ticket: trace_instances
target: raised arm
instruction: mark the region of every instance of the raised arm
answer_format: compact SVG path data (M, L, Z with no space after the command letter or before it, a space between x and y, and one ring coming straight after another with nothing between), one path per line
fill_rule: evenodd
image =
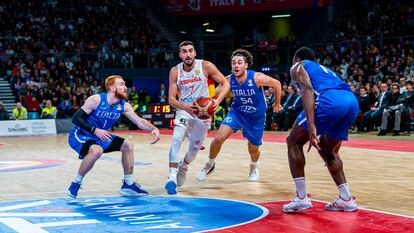
M310 141L308 152L313 145L317 150L321 150L318 145L319 140L317 136L317 132L315 124L314 116L315 106L315 101L314 90L310 78L308 74L305 70L302 62L298 62L290 68L290 73L291 79L296 81L300 87L302 92L302 97L303 105L306 116Z
M123 114L128 117L131 121L141 129L151 132L152 135L154 135L154 140L150 143L153 144L154 144L159 141L160 137L160 133L157 127L156 127L148 121L147 120L140 117L134 112L133 108L129 103L125 103L124 108L124 112Z
M226 96L230 88L230 85L228 81L224 76L217 68L214 64L208 61L203 61L203 67L204 71L208 74L208 78L209 77L216 81L219 85L218 84L218 89L220 90L216 98L215 108L219 107L218 106Z
M279 112L281 108L281 93L282 89L281 88L281 84L278 80L271 77L260 72L255 72L255 74L254 78L255 82L258 87L265 86L273 87L275 92L275 102L273 106L273 112Z

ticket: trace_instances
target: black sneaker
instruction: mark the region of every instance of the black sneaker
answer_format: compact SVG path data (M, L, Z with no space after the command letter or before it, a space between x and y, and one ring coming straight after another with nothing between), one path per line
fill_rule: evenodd
M386 135L386 131L384 130L380 130L378 134L376 135L379 136L385 136Z

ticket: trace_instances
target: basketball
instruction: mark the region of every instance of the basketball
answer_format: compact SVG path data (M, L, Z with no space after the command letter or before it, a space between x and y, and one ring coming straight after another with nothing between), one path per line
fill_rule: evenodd
M205 120L211 118L214 114L214 104L213 100L209 97L201 97L194 101L194 105L195 107L193 113L200 119Z

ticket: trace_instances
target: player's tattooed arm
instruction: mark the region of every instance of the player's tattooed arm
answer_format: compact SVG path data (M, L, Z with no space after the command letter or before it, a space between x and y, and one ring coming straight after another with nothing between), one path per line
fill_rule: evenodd
M159 129L152 124L148 121L147 120L140 117L134 112L133 108L129 103L125 103L124 110L124 115L128 117L131 121L141 129L151 132L152 135L154 135L154 140L150 143L153 144L159 141L160 137L160 134Z
M216 94L216 99L213 99L215 103L215 108L216 110L218 106L227 95L227 94L230 89L230 85L228 81L224 76L218 69L214 64L208 61L203 61L203 69L206 74L206 78L207 77L211 78L220 85L218 85L220 91L217 96Z
M311 83L310 78L303 66L303 62L298 62L291 67L290 71L291 79L296 81L300 87L302 92L302 101L307 121L310 140L308 151L310 150L311 146L313 146L320 151L319 145L318 147L319 140L317 136L317 132L314 119L315 103L314 89Z
M275 102L273 107L273 111L275 112L279 112L281 108L281 94L282 90L281 89L281 85L280 81L271 77L260 72L255 72L255 76L254 78L255 82L258 87L265 86L269 86L274 88L275 98Z
M177 100L178 91L179 91L177 83L178 76L178 72L176 67L174 67L170 70L169 77L169 89L168 94L169 92L169 99L168 97L169 103L169 104L177 109L180 109L185 111L192 115L193 113L193 109L192 111L191 105L183 103Z

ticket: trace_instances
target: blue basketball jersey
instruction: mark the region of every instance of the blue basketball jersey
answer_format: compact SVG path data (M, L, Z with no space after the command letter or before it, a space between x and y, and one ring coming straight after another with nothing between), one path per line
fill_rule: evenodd
M340 89L352 91L349 86L338 77L333 71L326 67L315 62L308 60L303 60L304 68L308 74L310 78L311 83L316 94L318 95L326 90L333 89Z
M97 128L108 130L112 127L119 118L124 111L124 107L125 101L123 100L119 100L115 105L111 106L108 102L107 97L107 93L101 93L100 96L100 102L97 108L90 113L87 118L87 122ZM75 125L75 128L81 128Z
M304 68L308 74L316 96L315 103L316 105L314 115L317 132L318 135L324 135L336 140L348 140L348 130L354 121L359 109L357 100L349 86L344 82L331 70L313 61L305 60L304 63ZM299 125L308 130L306 114L303 110L296 120Z
M263 87L257 87L254 80L254 76L255 72L251 70L247 70L247 76L245 82L240 85L233 73L230 76L230 89L235 97L231 106L231 110L243 114L248 114L249 117L254 116L260 116L266 114L267 106L263 90Z

